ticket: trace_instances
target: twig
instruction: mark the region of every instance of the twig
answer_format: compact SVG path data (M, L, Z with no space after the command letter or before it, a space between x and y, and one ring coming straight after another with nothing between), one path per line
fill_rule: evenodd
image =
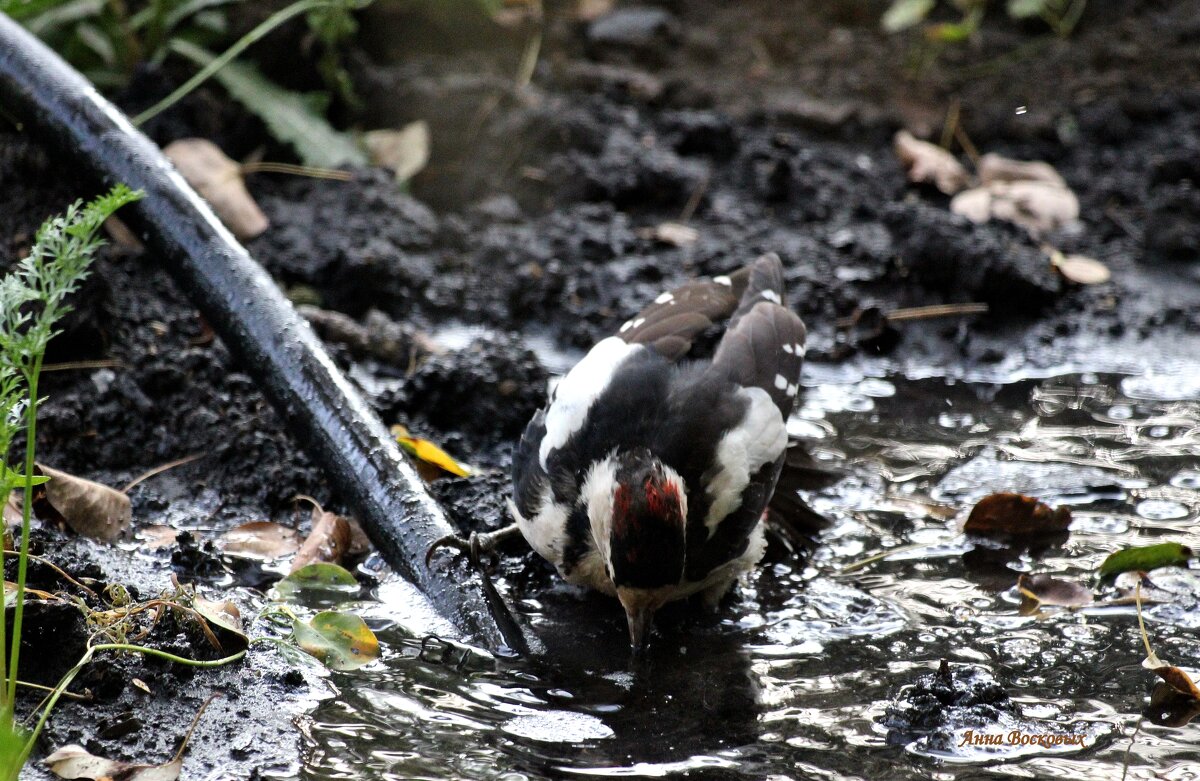
M90 690L85 690L85 694L80 694L64 691L62 692L62 696L79 701L90 702L95 698ZM28 688L52 693L55 688L39 684L18 680L16 685Z
M47 364L43 365L42 370L43 373L48 372L93 369L110 368L124 368L125 364L121 361L117 359L98 359L96 360L88 360Z
M353 177L352 172L333 169L273 162L259 162L241 164L240 171L243 175L258 173L276 173L303 176L316 179L322 179L342 181L350 181Z
M126 494L133 488L142 482L157 475L174 468L180 466L193 462L201 458L204 454L198 453L158 466L144 473L136 478L121 489L120 492Z
M961 304L948 304L903 308L884 313L883 317L889 322L902 322L945 317L974 315L987 313L990 307L985 303L965 303ZM839 328L852 328L856 323L856 317L840 318L835 325Z
M706 171L695 187L690 195L688 200L681 211L678 222L686 224L692 218L701 200L708 189L711 177L710 173Z

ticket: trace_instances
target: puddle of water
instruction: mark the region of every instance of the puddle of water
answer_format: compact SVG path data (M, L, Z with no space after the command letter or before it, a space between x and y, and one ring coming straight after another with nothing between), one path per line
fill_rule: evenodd
M1200 402L1143 378L1079 374L998 384L929 378L831 376L814 379L790 428L812 440L816 455L840 463L847 477L809 499L832 523L814 554L803 561L774 549L761 569L717 615L669 610L648 660L631 667L617 603L558 587L525 590L521 563L508 565L505 581L512 602L546 641L548 653L531 661L496 659L483 652L421 638L446 628L404 608L403 591L385 585L379 601L360 604L386 649L383 660L356 672L331 674L341 695L322 704L306 724L307 756L303 779L532 779L568 777L811 778L1048 777L1119 780L1133 728L1142 724L1128 761L1130 779L1194 777L1200 762L1200 726L1164 727L1141 719L1155 677L1139 667L1144 654L1131 607L1098 607L1037 618L1018 614L1017 574L1040 571L1091 585L1094 568L1114 549L1170 540L1200 549ZM1053 734L1086 734L1085 745L983 747L946 753L928 742L899 745L881 721L899 690L937 668L941 659L983 668L1014 698L1013 718ZM954 528L977 498L997 490L1015 490L1072 507L1075 519L1069 537L1029 548L967 539ZM1153 578L1168 600L1144 611L1156 651L1173 664L1200 669L1200 573L1176 569ZM923 543L847 574L842 568L879 552Z

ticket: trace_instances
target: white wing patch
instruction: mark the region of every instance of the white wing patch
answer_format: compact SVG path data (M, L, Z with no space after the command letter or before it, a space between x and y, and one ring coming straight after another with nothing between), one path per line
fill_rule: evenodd
M545 420L546 432L539 446L539 460L543 470L548 470L547 461L551 451L564 445L572 435L584 425L590 407L608 386L614 373L624 360L637 351L643 349L640 345L627 343L617 337L608 337L595 345L589 352L556 386L554 399L547 412Z
M719 523L740 505L742 493L750 481L750 477L766 464L774 462L785 450L787 443L786 426L777 408L765 390L753 387L739 389L738 394L748 398L750 403L741 421L721 438L716 451L716 473L706 489L711 505L704 522L711 538Z

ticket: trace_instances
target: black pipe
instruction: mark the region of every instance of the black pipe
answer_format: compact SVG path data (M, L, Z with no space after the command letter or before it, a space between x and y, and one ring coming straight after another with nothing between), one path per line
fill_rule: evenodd
M424 557L431 544L454 530L384 426L336 368L308 324L299 317L266 272L248 254L148 138L86 80L45 45L0 12L0 109L40 132L36 140L70 155L83 169L108 186L120 182L145 193L145 198L133 206L130 221L243 365L348 502L387 561L422 592L437 610L475 642L522 651L520 633L507 613L493 615L475 574L466 579L424 566Z

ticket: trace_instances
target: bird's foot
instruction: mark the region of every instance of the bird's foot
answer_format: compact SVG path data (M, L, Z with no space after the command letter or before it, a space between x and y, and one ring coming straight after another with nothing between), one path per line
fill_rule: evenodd
M434 554L442 548L455 548L462 554L466 555L469 562L476 567L482 567L484 556L490 554L494 554L499 545L509 538L519 534L519 529L515 523L492 532L483 533L473 532L467 538L454 534L444 536L433 543L428 550L425 557L427 567L431 565Z

